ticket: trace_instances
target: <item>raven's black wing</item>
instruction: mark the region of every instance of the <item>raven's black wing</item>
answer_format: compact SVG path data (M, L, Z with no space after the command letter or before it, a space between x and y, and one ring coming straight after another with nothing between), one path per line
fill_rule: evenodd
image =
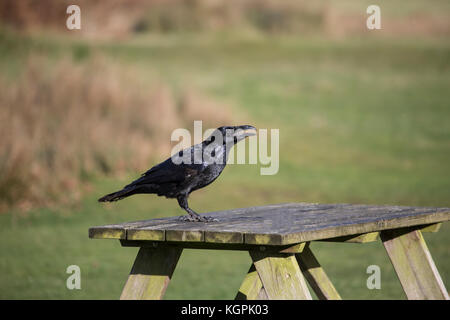
M128 188L133 186L146 185L180 184L181 183L195 175L196 175L203 170L203 164L176 164L172 161L172 157L163 162L153 167L144 173L143 172L142 176L125 187Z
M165 161L153 167L146 172L139 178L129 184L120 190L106 195L99 199L100 202L108 202L120 200L134 194L147 193L154 193L168 197L176 197L180 190L180 186L188 179L198 174L202 169L202 165L176 164L170 158Z

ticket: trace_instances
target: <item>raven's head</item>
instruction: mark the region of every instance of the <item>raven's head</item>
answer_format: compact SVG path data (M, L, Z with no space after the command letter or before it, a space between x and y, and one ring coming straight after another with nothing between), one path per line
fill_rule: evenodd
M252 126L248 125L243 125L239 126L223 126L216 129L214 131L211 135L207 140L210 143L220 140L223 145L229 144L227 145L232 145L250 136L256 135L256 128Z

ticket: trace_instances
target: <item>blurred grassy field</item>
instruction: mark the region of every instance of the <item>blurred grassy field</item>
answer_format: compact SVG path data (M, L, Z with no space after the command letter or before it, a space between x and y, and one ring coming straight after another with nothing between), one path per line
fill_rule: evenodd
M231 106L234 112L245 115L249 123L261 128L280 128L280 170L276 176L260 176L258 166L228 166L218 181L207 188L191 194L190 205L200 212L281 202L299 202L389 204L427 206L450 206L450 63L450 42L441 40L353 39L326 41L314 38L278 37L238 38L220 35L203 37L144 37L127 43L85 42L55 38L7 38L0 42L1 71L14 77L27 55L38 52L56 60L69 54L78 64L97 54L106 55L119 64L139 69L147 80L163 79L179 91L187 84ZM175 201L149 196L136 196L112 205L103 206L96 202L97 197L120 187L136 174L120 178L98 178L91 182L91 190L75 208L36 209L24 215L15 210L0 216L0 283L2 299L114 299L119 296L137 250L133 248L121 248L117 241L88 240L87 231L90 226L182 214ZM405 298L391 265L380 243L362 245L315 243L311 245L344 299L395 299ZM232 299L250 265L248 254L238 252L187 251L183 254L166 295L167 299ZM424 235L446 286L450 282L450 227L445 224L439 233ZM80 265L82 276L82 290L68 290L65 286L67 265ZM373 264L381 266L382 290L368 290L366 268Z

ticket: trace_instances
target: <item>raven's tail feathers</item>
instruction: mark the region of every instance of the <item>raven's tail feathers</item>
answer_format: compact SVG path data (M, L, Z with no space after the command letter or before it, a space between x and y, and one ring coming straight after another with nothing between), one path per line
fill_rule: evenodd
M97 200L100 202L110 202L117 201L132 195L136 193L136 188L132 187L130 188L125 188L119 191L108 194Z

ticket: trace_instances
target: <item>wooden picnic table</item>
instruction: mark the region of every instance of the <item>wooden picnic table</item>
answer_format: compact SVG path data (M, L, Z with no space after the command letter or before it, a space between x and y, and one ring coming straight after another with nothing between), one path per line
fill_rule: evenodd
M124 247L141 247L121 295L120 299L162 299L183 249L247 250L252 260L252 264L237 294L236 299L312 299L306 283L307 281L319 299L340 299L339 294L315 257L309 245L311 241L327 241L349 243L365 243L381 239L408 299L450 299L421 232L428 231L437 232L442 222L450 220L450 208L435 208L339 204L288 203L214 212L205 215L216 218L218 222L181 222L178 217L172 217L93 227L89 229L89 237L96 239L118 239Z

